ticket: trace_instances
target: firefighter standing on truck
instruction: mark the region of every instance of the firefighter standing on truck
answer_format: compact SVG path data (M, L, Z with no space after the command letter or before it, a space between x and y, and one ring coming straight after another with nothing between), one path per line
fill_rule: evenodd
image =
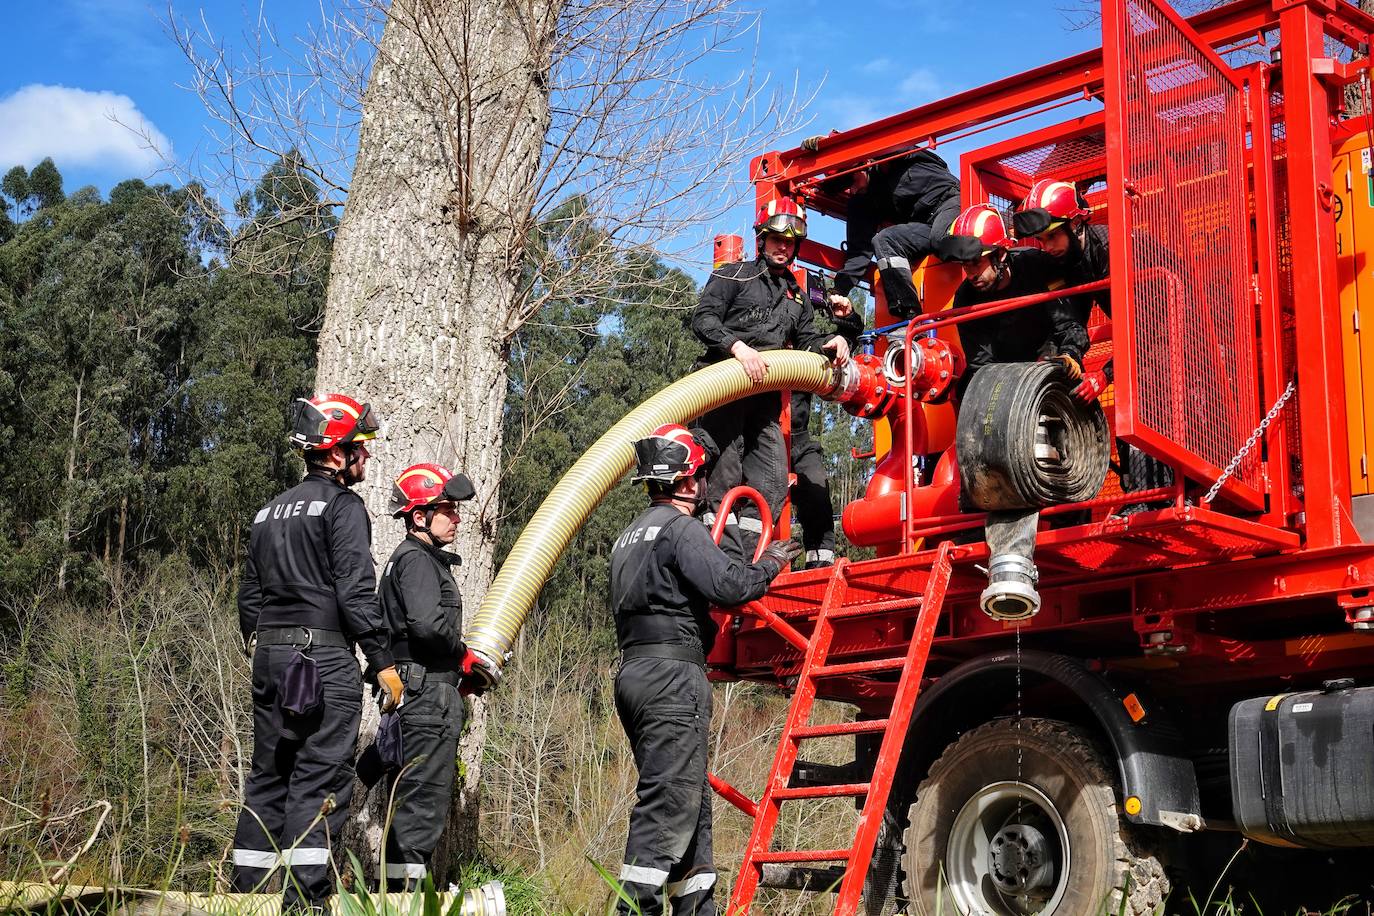
M248 556L238 596L241 631L252 660L254 750L233 846L234 889L243 893L261 888L278 866L285 866L283 911L321 911L333 889L330 841L338 838L348 814L354 781L353 758L361 716L362 681L352 646L358 644L385 695L384 707L395 707L403 692L375 591L375 572L370 550L370 521L362 499L349 489L364 479L369 455L366 442L376 437L378 425L371 408L343 395L330 394L296 402L291 441L305 451L306 478L259 510L252 523Z
M451 569L462 561L456 554L442 549L456 539L460 503L476 495L469 477L426 462L404 469L393 483L393 516L404 520L407 534L384 567L379 594L382 611L390 630L393 655L405 686L404 701L397 711L404 759L388 781L388 799L394 799L391 828L386 841L386 877L389 890L413 890L428 872L429 861L445 823L456 774L456 754L465 712L459 688L466 649L461 640L461 596Z
M802 528L805 569L833 566L835 555L834 513L821 443L811 437L810 428L814 396L809 392L793 391L791 398L791 464L797 480L793 486L793 498L798 522ZM837 332L844 337L852 352L864 327L863 318L847 296L831 295L820 303L813 303L817 310L824 308L833 320Z
M828 193L835 194L846 200L846 262L836 277L835 292L841 297L866 279L872 258L876 257L879 277L889 313L900 320L918 314L921 306L911 271L925 257L934 253L960 211L960 184L943 159L931 150L920 149L832 178L822 185ZM803 147L814 150L825 140L824 136L803 141Z
M692 329L708 349L700 365L732 358L738 360L753 383L763 382L767 369L759 351L791 346L816 352L833 351L836 364L843 364L849 358L849 345L841 335L827 336L816 330L811 307L790 269L801 241L806 237L806 214L792 201L779 198L761 207L754 224L759 253L755 261L730 263L713 272L704 288L692 319ZM774 392L739 399L706 414L700 424L721 449L709 482L709 504L713 514L727 491L744 482L763 494L773 518L761 520L752 501L731 516L727 529L727 545L738 557L750 556L764 526L776 523L787 488L787 458L780 426L781 400Z
M611 602L621 659L614 690L617 712L632 747L639 776L620 881L636 908L621 900L617 913L662 914L665 893L674 916L712 916L716 913L711 832L711 797L707 779L707 750L712 698L704 661L715 640L715 625L708 613L710 605L735 606L761 597L772 579L789 566L801 549L793 540L769 544L756 564L744 564L721 551L697 516L705 503L707 452L685 427L670 423L635 444L636 468L633 482L646 482L651 503L615 540L611 556Z

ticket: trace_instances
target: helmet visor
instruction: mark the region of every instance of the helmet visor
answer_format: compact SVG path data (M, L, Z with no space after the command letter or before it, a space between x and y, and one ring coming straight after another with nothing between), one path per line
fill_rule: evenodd
M446 482L442 490L441 499L446 501L457 502L468 500L474 497L475 490L469 478L464 473L457 473Z
M1055 218L1046 208L1033 208L1013 214L1013 224L1016 234L1022 238L1038 237L1059 227L1064 224L1067 220Z
M785 237L799 240L806 238L807 228L805 217L794 214L779 213L771 216L756 228L758 232L780 235Z
M347 441L352 442L368 441L376 438L380 427L374 410L371 405L368 403L363 405L356 422L353 434L347 437Z
M981 240L974 236L962 235L949 235L940 240L937 246L937 255L944 262L972 262L991 252L993 248L985 245Z

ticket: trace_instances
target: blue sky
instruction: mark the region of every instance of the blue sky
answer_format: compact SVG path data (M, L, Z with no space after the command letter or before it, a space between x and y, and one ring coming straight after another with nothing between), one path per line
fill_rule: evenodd
M92 183L105 190L124 177L150 177L159 169L159 156L124 125L143 124L163 154L181 162L207 150L207 119L198 99L180 86L188 83L190 68L165 31L166 3L146 0L51 0L45 3L16 3L7 13L7 52L0 61L0 172L19 162L30 167L45 155L54 156L69 189ZM758 64L777 83L819 87L805 134L849 127L1009 74L1098 45L1096 29L1073 29L1058 4L996 0L959 4L943 0L876 0L864 7L826 0L793 0L761 6ZM177 16L205 20L232 45L243 46L243 32L261 17L282 34L300 33L320 13L317 0L172 0ZM751 47L715 60L723 78L750 62ZM778 138L777 148L793 147L800 136ZM745 163L730 166L742 174Z

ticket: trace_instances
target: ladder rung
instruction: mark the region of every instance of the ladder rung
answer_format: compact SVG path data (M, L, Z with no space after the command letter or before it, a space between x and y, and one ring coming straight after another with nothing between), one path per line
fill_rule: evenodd
M843 784L778 788L772 792L772 798L776 800L817 798L857 796L867 795L872 786L868 783L849 783Z
M896 670L900 670L906 665L906 657L900 657L820 666L812 669L811 673L812 677L823 678Z
M919 607L922 602L922 598L918 596L870 603L832 610L826 615L828 620L842 619L876 615L894 611L905 610Z
M757 864L828 861L847 861L852 853L852 849L832 849L830 850L810 850L774 851L758 853L753 856L753 862Z
M879 732L885 731L889 721L887 718L879 719L849 722L825 725L810 725L798 727L792 731L792 737L799 739Z

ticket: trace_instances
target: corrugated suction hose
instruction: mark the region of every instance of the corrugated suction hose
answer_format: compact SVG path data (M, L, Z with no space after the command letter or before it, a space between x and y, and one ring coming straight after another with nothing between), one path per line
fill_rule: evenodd
M492 683L498 681L516 637L560 555L602 499L634 462L632 443L666 423L685 422L741 397L771 391L794 390L829 395L842 386L840 375L825 357L810 352L784 350L761 353L768 370L763 382L756 385L748 379L740 362L732 358L692 373L644 401L606 432L561 478L528 522L475 612L467 621L463 639L485 668L481 673Z

